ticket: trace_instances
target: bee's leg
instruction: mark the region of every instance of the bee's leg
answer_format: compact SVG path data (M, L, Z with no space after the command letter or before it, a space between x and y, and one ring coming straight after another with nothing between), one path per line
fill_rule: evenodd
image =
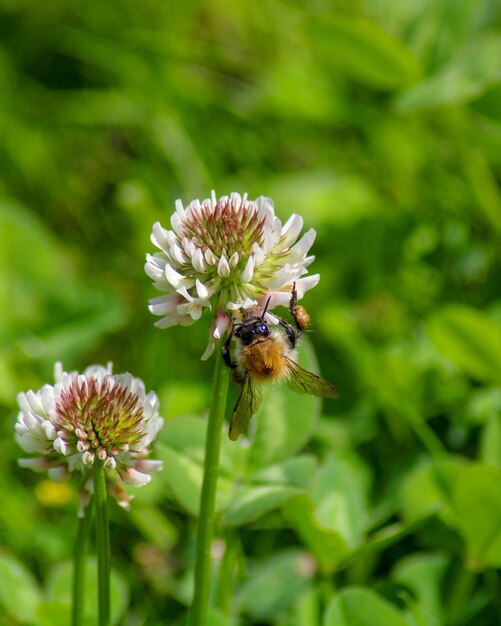
M278 317L278 322L284 329L287 335L290 344L292 348L295 348L298 339L300 335L300 331L295 329L292 325L283 320Z
M291 293L291 297L289 306L292 317L295 318L295 308L297 305L297 296L296 283L293 283Z
M228 337L223 346L222 351L222 356L224 361L227 366L233 370L235 370L237 366L235 362L232 360L230 350L230 345L233 334L231 330Z
M296 341L301 334L302 329L298 321L297 316L296 310L297 304L297 296L296 283L293 283L291 293L291 297L289 307L291 315L294 320L297 329L296 336Z

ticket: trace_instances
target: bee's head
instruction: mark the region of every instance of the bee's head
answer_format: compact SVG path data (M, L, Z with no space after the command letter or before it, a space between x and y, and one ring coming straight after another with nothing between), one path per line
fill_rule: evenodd
M260 318L255 318L251 321L247 321L235 327L234 335L240 339L244 345L249 345L256 337L267 337L270 331L267 322Z

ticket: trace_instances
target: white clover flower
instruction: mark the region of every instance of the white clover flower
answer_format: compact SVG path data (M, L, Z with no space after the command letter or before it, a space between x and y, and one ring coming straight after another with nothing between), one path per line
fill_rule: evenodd
M211 325L209 344L202 358L208 358L213 352L216 340L220 339L229 326L231 312L263 304L270 297L269 310L279 305L289 305L293 282L299 298L319 282L319 274L304 277L314 256L307 256L316 236L314 229L309 230L297 241L303 226L302 217L294 213L284 225L274 214L274 205L270 198L260 197L253 201L236 193L217 199L213 191L211 199L193 201L185 209L179 199L176 203L176 210L171 219L172 230L164 229L159 222L154 224L151 239L160 252L147 256L145 271L154 282L154 286L167 294L150 300L149 312L162 317L155 325L160 328L167 328L176 324L189 325L199 319L205 309L213 311L214 317Z
M16 425L16 440L24 451L41 455L37 457L19 460L19 464L35 471L47 471L53 480L62 480L75 471L83 472L82 506L87 503L93 487L91 466L98 459L103 462L109 491L121 505L127 508L132 497L125 490L123 483L141 486L151 481L150 472L163 468L160 461L147 460L150 445L163 424L163 420L158 413L158 399L154 391L146 395L144 383L130 374L112 374L112 364L108 363L107 367L97 365L87 368L83 374L63 371L61 364L57 363L55 369L55 385L44 385L37 393L31 391L17 395L20 409Z

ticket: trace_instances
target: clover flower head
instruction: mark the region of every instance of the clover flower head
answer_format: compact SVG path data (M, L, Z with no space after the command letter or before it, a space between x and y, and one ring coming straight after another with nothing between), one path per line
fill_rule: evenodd
M253 201L236 193L218 199L213 191L211 199L194 200L185 209L179 199L176 203L176 210L171 219L171 230L166 229L158 222L154 224L151 239L153 243L160 251L152 255L148 254L145 271L154 282L155 287L166 294L150 300L149 312L162 317L155 325L160 328L167 328L178 324L190 325L200 318L206 309L213 313L208 346L202 358L208 358L214 349L216 340L220 339L231 323L231 316L236 311L262 305L270 298L268 310L289 303L293 282L296 286L298 298L302 298L305 291L315 286L319 280L319 275L304 276L314 256L306 256L317 234L311 228L297 241L303 226L302 217L294 213L284 225L275 215L272 199L262 196Z
M147 459L149 447L164 422L158 412L158 398L154 392L145 393L144 383L130 374L112 374L112 364L108 363L107 367L97 365L87 368L82 375L75 371L66 373L58 362L55 368L55 385L44 385L37 393L31 390L18 396L20 410L16 425L16 440L24 451L40 456L19 460L20 465L37 471L47 470L50 477L55 480L62 480L72 473L79 472L83 473L82 504L87 502L93 487L91 466L98 460L103 462L109 491L121 505L127 508L131 499L124 487L124 483L141 487L151 480L150 472L161 469L161 462Z

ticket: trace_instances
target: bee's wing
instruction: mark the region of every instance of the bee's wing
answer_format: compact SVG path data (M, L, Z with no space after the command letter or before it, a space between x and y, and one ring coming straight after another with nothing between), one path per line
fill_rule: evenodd
M246 376L242 385L241 392L234 409L231 420L228 435L231 441L237 440L240 434L246 430L251 419L258 409L262 399L262 394L261 389L252 383L252 379L248 376Z
M294 391L301 394L309 394L320 397L335 398L339 398L340 394L336 387L325 379L303 368L293 360L286 357L288 370L290 375L287 383L290 388Z

